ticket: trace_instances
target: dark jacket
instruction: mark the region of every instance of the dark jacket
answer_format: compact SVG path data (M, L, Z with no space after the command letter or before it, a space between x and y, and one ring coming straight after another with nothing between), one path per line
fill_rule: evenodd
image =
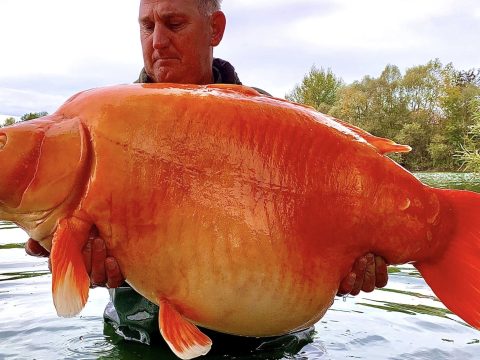
M239 78L236 72L234 67L228 61L218 58L214 58L212 67L214 79L214 83L243 85ZM139 78L134 83L151 83L153 82L147 74L144 68L140 72ZM268 96L272 96L270 94L262 89L256 87L252 87L260 93Z

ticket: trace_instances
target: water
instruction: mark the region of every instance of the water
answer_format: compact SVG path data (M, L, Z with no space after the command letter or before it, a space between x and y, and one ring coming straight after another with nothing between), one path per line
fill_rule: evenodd
M292 354L295 347L287 347L287 352L263 350L242 353L244 346L224 347L206 358L213 359L368 359L408 360L412 359L451 360L480 359L480 332L473 329L447 310L436 298L415 269L410 265L391 269L390 279L387 287L369 294L362 294L356 297L338 298L322 320L316 324L312 342ZM51 279L46 260L30 257L24 254L23 246L26 236L21 230L0 222L0 359L176 359L163 344L149 346L119 340L112 328L103 324L102 314L109 297L105 289L98 288L90 291L90 297L86 307L78 317L67 319L57 317L51 299ZM480 191L480 179L470 174L442 173L423 173L416 176L432 186Z

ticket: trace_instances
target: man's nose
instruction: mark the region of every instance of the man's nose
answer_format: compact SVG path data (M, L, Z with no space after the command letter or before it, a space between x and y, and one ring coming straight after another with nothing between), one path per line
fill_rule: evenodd
M153 48L155 49L159 49L164 48L168 46L170 42L168 34L168 30L165 26L160 23L156 23L155 26L153 34Z

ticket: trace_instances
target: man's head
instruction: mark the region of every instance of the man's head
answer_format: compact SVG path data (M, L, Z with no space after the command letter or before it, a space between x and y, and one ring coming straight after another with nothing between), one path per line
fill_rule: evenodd
M224 14L220 10L220 0L141 0L140 4L139 19L141 40L145 67L146 72L154 82L164 82L206 84L213 81L212 67L213 55L213 48L219 44L223 36L226 22Z
M200 12L205 15L210 15L216 11L220 11L221 9L221 0L197 0L198 7Z

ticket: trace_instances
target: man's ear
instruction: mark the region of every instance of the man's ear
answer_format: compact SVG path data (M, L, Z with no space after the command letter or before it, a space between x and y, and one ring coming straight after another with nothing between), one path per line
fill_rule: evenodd
M214 47L218 45L221 41L222 40L226 25L226 19L225 14L221 11L215 11L211 16L211 20L212 34L211 38L210 45Z

